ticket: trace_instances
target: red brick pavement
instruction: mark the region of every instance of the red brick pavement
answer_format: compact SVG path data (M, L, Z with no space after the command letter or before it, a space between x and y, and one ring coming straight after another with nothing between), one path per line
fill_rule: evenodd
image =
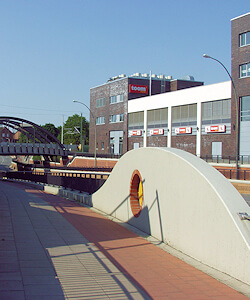
M106 257L110 260L131 280L138 286L144 290L148 295L154 299L226 299L249 299L243 295L222 283L173 256L123 227L86 207L81 206L77 203L66 200L60 197L44 193L44 192L25 188L27 192L34 193L45 200L67 219L77 230L105 254Z

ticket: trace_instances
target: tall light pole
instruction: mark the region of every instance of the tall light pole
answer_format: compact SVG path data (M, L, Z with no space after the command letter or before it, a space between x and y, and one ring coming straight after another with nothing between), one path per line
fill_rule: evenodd
M64 115L62 115L62 122L61 135L61 144L63 144L64 140Z
M95 168L97 164L96 155L96 122L94 114L92 112L88 106L82 102L75 100L73 100L74 103L78 103L86 107L89 111L93 119L95 131L95 135L94 150L95 166Z
M236 120L235 124L236 138L236 179L239 179L239 171L238 173L239 167L238 159L239 157L239 132L238 128L239 122L239 109L238 100L237 96L236 89L234 82L229 72L222 62L217 59L210 56L206 54L202 54L204 58L208 58L216 61L224 68L229 77L231 81L234 93L234 97L236 110Z

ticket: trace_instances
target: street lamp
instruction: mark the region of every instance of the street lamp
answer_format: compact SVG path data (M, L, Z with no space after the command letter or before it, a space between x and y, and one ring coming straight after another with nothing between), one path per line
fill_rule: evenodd
M95 135L94 150L95 166L95 168L97 164L96 157L96 121L94 115L88 106L82 102L75 100L73 100L74 103L78 103L86 107L89 111L93 119L95 127L94 126L95 130Z
M204 59L205 58L208 58L216 61L224 68L228 75L231 81L234 93L235 104L236 108L236 123L235 127L236 135L236 179L239 179L239 171L238 173L239 167L238 163L239 151L239 133L238 129L239 119L238 99L237 97L236 88L233 80L229 72L222 62L217 59L214 58L206 54L203 54Z

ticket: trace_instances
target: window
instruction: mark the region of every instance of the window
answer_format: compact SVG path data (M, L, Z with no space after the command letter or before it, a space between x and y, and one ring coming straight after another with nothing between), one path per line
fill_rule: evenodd
M131 129L142 129L144 126L144 112L142 111L143 112L139 112L129 113L128 116L128 128Z
M213 115L214 119L219 119L222 114L222 102L220 101L215 101L213 104Z
M175 126L179 126L196 125L197 121L197 104L189 104L191 105L186 105L174 107L172 109L172 124Z
M101 150L104 150L104 142L102 142L101 145Z
M250 75L250 63L245 64L241 65L240 66L240 70L239 72L240 78L249 77Z
M114 123L123 122L124 120L124 114L118 114L116 115L110 115L109 117L109 121L110 123Z
M246 96L241 98L241 121L250 121L250 96Z
M106 103L106 99L104 98L100 98L102 99L96 99L96 108L100 107L104 107Z
M168 123L168 108L164 108L162 109L150 110L147 112L147 116L148 128L155 128L160 126L164 126L167 127Z
M111 96L110 99L110 104L112 104L122 102L124 101L124 94L119 94L121 95Z
M96 120L96 125L106 124L105 123L105 117L103 116L99 116L101 117L97 117Z
M202 124L223 123L227 122L228 123L232 122L231 121L231 99L224 99L226 100L222 100L207 102L202 103Z
M250 44L250 31L243 33L239 35L239 45L240 47L245 46Z

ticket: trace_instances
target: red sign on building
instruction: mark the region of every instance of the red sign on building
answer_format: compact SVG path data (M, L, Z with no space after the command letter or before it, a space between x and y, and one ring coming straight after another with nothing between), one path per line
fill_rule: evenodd
M175 128L175 133L178 134L191 134L192 132L192 127L182 127L180 128Z
M141 136L142 134L142 130L131 130L130 132L129 130L129 135L132 136Z
M137 93L144 94L148 94L148 86L142 85L129 84L129 93Z
M226 132L226 125L215 125L213 126L205 126L205 132L207 133L220 132L218 133L222 132Z
M150 131L150 135L163 135L164 133L164 129L151 129Z

